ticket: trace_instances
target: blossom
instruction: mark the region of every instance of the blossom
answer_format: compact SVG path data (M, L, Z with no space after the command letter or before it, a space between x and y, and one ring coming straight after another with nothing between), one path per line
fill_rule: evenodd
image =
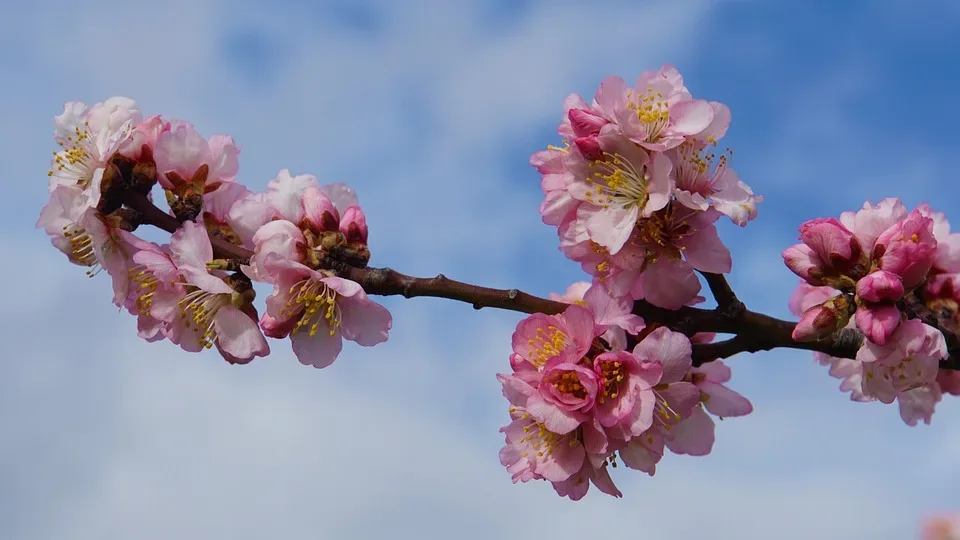
M213 260L213 251L208 234L202 224L195 222L185 222L172 236L170 242L170 257L183 284L176 297L167 299L166 303L159 303L154 297L154 313L166 323L170 339L189 352L216 346L224 358L232 363L246 363L259 356L267 356L269 347L258 326L256 311L252 308L253 291L249 284L233 276L227 276L220 272L209 270L207 264ZM164 261L154 261L161 266Z
M917 210L921 215L930 218L933 222L933 234L937 242L937 253L933 265L934 271L950 273L960 271L960 232L952 232L949 222L942 212L934 212L928 203L918 205Z
M165 126L157 138L155 156L161 185L166 189L180 191L185 189L189 186L201 193L207 193L218 187L221 182L232 182L238 171L238 161L239 151L231 136L215 135L206 140L189 122L174 121Z
M810 307L804 313L792 332L792 338L797 341L813 341L835 333L846 327L852 313L856 307L846 296L840 295L825 301L821 304Z
M873 257L880 269L898 275L903 282L903 286L908 289L913 288L920 284L932 267L937 254L937 241L933 233L933 220L922 215L916 208L902 220L897 222L879 235L873 248Z
M762 197L756 196L748 185L741 181L734 170L727 165L731 154L729 150L718 158L714 153L708 150L709 145L694 138L683 143L669 154L673 163L676 182L675 196L679 203L693 210L706 211L711 206L728 217L736 224L742 226L757 216L757 204L762 201Z
M910 319L901 323L887 344L881 345L866 341L857 354L857 360L864 364L863 391L884 403L892 403L899 394L935 382L939 368L939 361L947 356L946 343L942 332L916 319Z
M706 130L714 122L715 110L711 104L703 100L694 100L683 84L683 79L673 66L665 65L657 71L645 71L638 78L633 88L628 87L622 78L614 76L607 77L601 83L594 98L599 109L631 140L649 150L660 152L676 147L685 140Z
M72 101L65 104L63 113L55 118L54 136L61 149L55 153L48 176L50 177L49 187L51 192L59 186L75 186L84 189L89 187L97 174L101 175L108 161L123 144L130 133L141 120L141 112L133 100L123 97L114 97L90 107L80 101ZM93 204L97 205L99 194L94 197Z
M294 353L302 364L322 368L331 365L342 350L342 340L346 339L363 346L371 346L387 341L392 324L392 317L385 307L369 299L358 283L333 275L329 272L314 269L276 253L270 253L262 266L274 285L273 293L266 299L266 316L260 321L265 329L269 328L273 337L289 334Z
M732 374L731 369L722 360L718 359L706 363L698 367L692 367L689 373L690 380L697 388L700 394L700 400L708 412L721 418L743 416L749 414L753 411L753 405L744 397L724 385L731 380Z

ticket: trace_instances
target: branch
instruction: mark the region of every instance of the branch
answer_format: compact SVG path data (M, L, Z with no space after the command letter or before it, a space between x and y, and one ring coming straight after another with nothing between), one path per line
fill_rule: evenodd
M734 334L733 338L719 342L693 344L694 365L699 365L717 359L726 358L742 352L755 352L777 348L788 348L814 351L841 358L855 358L864 336L856 330L845 330L834 337L812 342L798 342L791 339L795 323L748 310L734 293L723 275L703 273L718 304L717 309L705 309L685 306L674 311L655 306L644 300L635 302L633 312L651 323L657 323L690 336L700 332ZM476 309L489 307L526 313L554 314L563 312L569 304L535 296L515 289L496 289L455 281L441 274L431 278L422 278L405 275L388 268L361 268L346 266L338 274L360 284L367 294L384 296L425 297L445 298L470 304ZM144 196L132 191L125 191L121 199L125 205L141 214L142 223L151 224L171 233L175 232L181 223L176 218L158 208ZM246 264L253 253L249 250L211 236L215 256ZM951 357L941 362L941 367L960 370L960 337L942 324L933 324L945 332ZM938 322L934 314L914 313L930 324Z

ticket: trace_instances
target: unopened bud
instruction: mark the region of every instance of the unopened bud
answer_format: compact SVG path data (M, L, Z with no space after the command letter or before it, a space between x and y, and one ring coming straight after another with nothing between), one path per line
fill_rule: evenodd
M130 181L132 189L141 194L146 195L152 190L153 186L157 183L158 177L157 167L153 157L153 153L151 149L148 145L143 145L140 157L132 168Z
M603 151L596 136L587 136L574 139L574 144L583 156L586 159L594 161L601 160L603 157Z
M811 308L807 309L793 330L792 338L799 342L814 341L837 332L847 326L856 305L843 295L839 295Z
M582 137L599 134L602 127L609 122L602 117L582 109L569 109L568 116L575 136Z
M365 215L360 207L355 205L347 208L339 224L339 230L345 236L346 240L349 244L366 244L368 239L368 229L365 218Z
M302 196L302 204L304 211L304 218L312 229L318 233L338 230L339 220L338 213L333 203L330 199L322 190L315 186L311 186L305 190Z
M904 286L899 276L890 272L882 270L878 270L871 273L858 281L856 285L856 292L857 296L860 300L873 303L886 302L895 302L901 299L904 294Z

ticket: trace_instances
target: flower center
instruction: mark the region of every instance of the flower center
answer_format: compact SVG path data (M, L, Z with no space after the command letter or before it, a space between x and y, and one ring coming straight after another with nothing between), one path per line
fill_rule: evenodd
M543 367L549 359L558 356L568 342L568 336L556 326L550 325L545 332L544 328L537 328L536 333L532 338L528 340L528 344L534 349L530 355L534 357L529 359L536 367Z
M668 387L665 385L657 385L653 390L655 397L655 418L661 422L666 430L670 430L673 423L679 422L682 418L669 404L660 392Z
M713 195L716 191L714 185L727 169L729 160L733 152L728 148L718 157L716 153L705 149L708 145L694 141L687 141L678 147L679 158L675 165L677 185L687 191L705 196ZM714 146L716 144L711 137L710 141Z
M531 422L523 427L524 435L520 438L519 443L528 447L521 455L525 458L529 457L530 451L535 452L537 457L541 458L547 455L552 455L556 446L561 442L564 436L555 433L546 428L544 424L536 422L528 413L524 412L519 417L524 420ZM577 442L576 437L571 437L568 443L570 447L576 446Z
M601 390L599 394L598 400L601 404L605 403L606 399L615 399L618 397L622 384L625 379L622 367L622 363L618 361L600 362L601 378Z
M604 159L595 161L590 164L591 172L586 175L586 180L594 186L585 192L587 202L600 206L606 209L613 205L628 208L634 205L640 207L646 204L648 197L647 191L650 179L649 174L644 166L639 166L620 154L604 152Z
M642 93L636 93L628 90L627 97L630 101L626 104L627 108L634 111L644 128L647 142L655 142L669 122L669 105L661 92L654 92L653 87L649 87Z
M91 236L85 229L74 224L63 226L63 235L70 242L71 248L70 259L77 264L84 266L91 267L85 272L90 278L97 274L103 269L96 255L96 247Z
M587 391L581 383L578 376L575 372L565 371L565 372L553 374L549 382L553 388L566 395L569 395L581 400L586 399L587 395Z
M136 293L136 306L141 315L149 315L152 304L153 297L161 281L151 272L141 265L138 265L128 269L128 275L131 281L137 284Z
M86 189L90 183L98 164L99 154L95 146L85 123L83 129L76 127L74 133L58 143L63 149L54 153L54 160L52 164L52 169L47 172L49 177L55 176Z
M315 336L322 324L326 324L330 336L334 336L341 323L341 313L336 302L337 294L322 281L314 278L308 278L292 286L289 291L291 298L281 312L283 314L301 312L300 318L290 334L295 334L306 328L311 337Z
M672 204L663 210L654 213L651 217L639 220L636 226L639 238L638 244L655 250L648 255L654 263L659 253L665 251L668 256L679 259L682 252L686 250L686 246L680 245L684 239L697 233L698 229L690 225L686 218L692 213L684 210L676 211Z
M185 321L188 327L192 327L198 334L198 345L208 348L212 347L213 343L217 337L214 325L216 313L223 307L232 303L232 295L228 293L210 293L199 289L195 289L179 300L178 304L181 310L181 316Z

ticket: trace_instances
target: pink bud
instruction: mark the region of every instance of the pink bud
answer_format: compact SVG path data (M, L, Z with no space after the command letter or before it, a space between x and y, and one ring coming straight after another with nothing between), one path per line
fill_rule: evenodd
M360 207L355 205L347 208L344 213L339 225L339 230L345 237L348 243L357 244L366 244L368 237L368 230L364 214Z
M568 113L568 117L571 123L571 126L576 137L580 137L595 136L599 134L601 128L609 122L605 119L593 113L583 109L570 109Z
M797 275L812 285L818 286L823 285L822 280L822 273L821 268L825 265L820 258L809 246L802 244L796 244L783 251L781 255L787 267Z
M814 251L822 262L826 263L827 269L833 269L837 271L832 273L843 272L858 262L862 251L859 244L852 233L838 220L834 218L818 218L803 223L800 227L800 240Z
M304 211L304 218L317 232L328 231L334 231L338 229L339 219L338 213L333 203L322 190L315 186L310 186L303 192L302 199L302 203Z
M853 305L842 295L830 299L805 311L793 331L792 338L797 342L813 341L837 332L846 326L853 310Z
M896 223L880 234L874 247L873 258L881 269L899 275L907 289L917 286L923 281L932 266L937 253L937 241L933 234L933 220L922 215L918 210L914 210L904 219Z
M583 157L589 160L597 161L603 159L603 151L596 135L574 139L574 144L580 152Z
M282 339L289 335L293 328L298 322L296 317L291 317L286 320L281 322L267 313L264 313L260 319L260 326L263 331L265 336L277 339Z
M862 300L873 303L884 302L895 302L901 299L904 293L904 287L899 277L895 274L882 270L877 270L866 276L858 281L856 287L856 294Z
M897 329L901 321L901 312L894 306L881 304L861 305L857 310L855 316L856 325L868 340L878 345L885 345Z

